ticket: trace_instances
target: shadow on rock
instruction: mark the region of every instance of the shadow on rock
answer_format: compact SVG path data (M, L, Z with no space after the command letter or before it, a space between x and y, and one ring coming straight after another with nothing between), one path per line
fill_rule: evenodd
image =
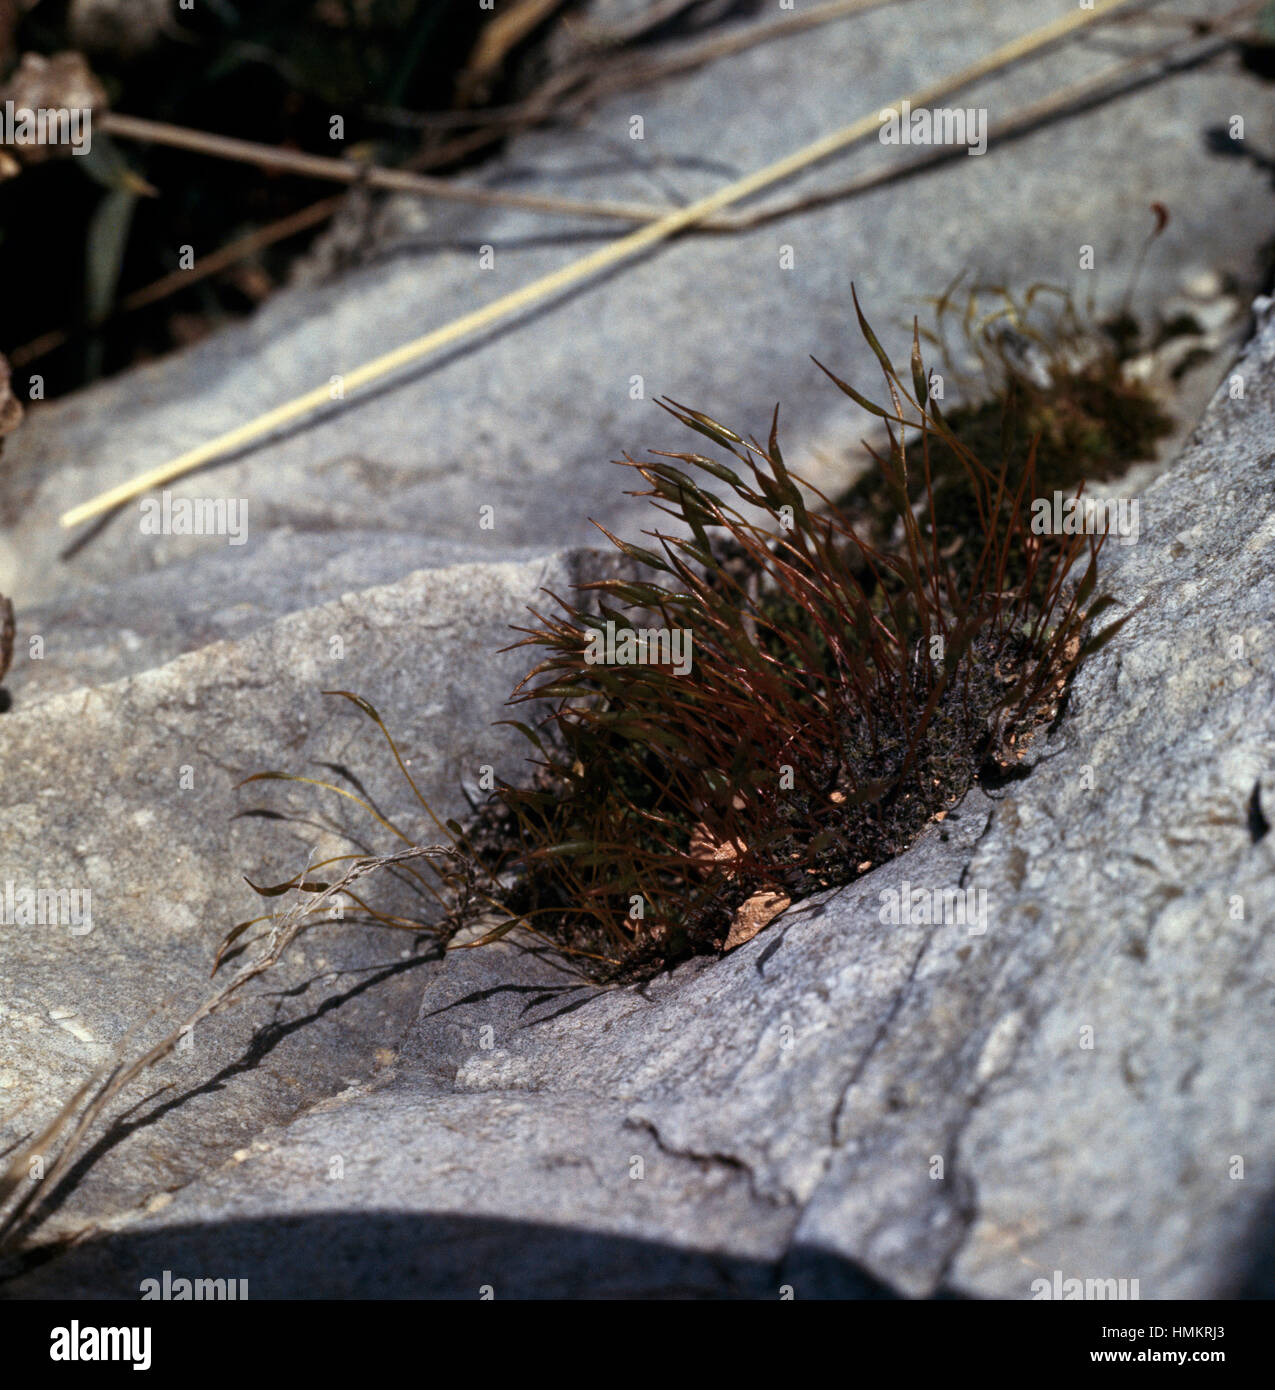
M138 1299L143 1281L169 1276L170 1289L180 1279L218 1280L253 1299L415 1298L476 1300L487 1285L497 1299L778 1299L786 1283L798 1299L891 1299L895 1293L848 1261L822 1251L796 1251L782 1266L621 1236L536 1223L442 1213L344 1212L300 1217L266 1217L109 1235L86 1243L0 1286L0 1298Z

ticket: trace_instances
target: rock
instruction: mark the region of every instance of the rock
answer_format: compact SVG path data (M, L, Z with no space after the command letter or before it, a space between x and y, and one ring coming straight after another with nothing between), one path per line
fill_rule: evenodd
M75 43L91 52L106 54L126 60L134 59L152 49L169 26L169 6L166 0L72 0L68 18L71 34Z
M24 413L21 403L13 394L11 383L11 368L6 358L0 354L0 441L15 430L22 421Z
M17 650L28 653L35 638L41 642L42 657L19 662L8 683L17 709L50 695L108 683L155 668L211 643L244 637L275 620L378 585L386 585L413 571L461 564L473 552L460 541L398 533L387 535L350 529L335 533L305 533L283 527L270 530L247 554L228 543L186 561L118 579L113 583L92 583L20 613L17 628ZM508 562L540 558L531 547L493 547L492 559Z
M251 500L250 551L278 527L314 535L365 531L458 541L475 560L596 540L587 518L614 523L640 516L609 461L630 450L688 447L684 433L651 405L664 392L748 431L765 432L777 400L796 469L832 483L845 479L849 451L868 422L815 369L810 352L874 392L880 376L854 325L850 281L886 342L905 353L911 314L958 273L1022 289L1036 280L1065 284L1109 307L1121 300L1159 199L1172 213L1133 298L1144 316L1206 246L1213 266L1251 294L1269 229L1269 176L1252 161L1218 156L1203 140L1220 111L1244 110L1253 149L1273 144L1266 88L1223 57L924 173L744 234L688 236L606 277L175 485L178 496ZM279 294L247 322L161 361L35 411L11 448L0 484L0 588L22 608L216 549L215 538L140 535L136 505L125 508L66 557L60 512L545 273L622 231L623 225L437 203L429 230L368 247L368 264L333 283ZM1031 9L919 0L768 42L651 88L609 98L577 126L524 135L473 178L496 187L662 205L709 191L1073 8L1072 0L1050 0ZM987 80L958 99L988 109L990 129L1049 90L1107 65L1090 44L1074 42ZM870 141L767 195L784 201L896 161L901 152ZM1164 41L1163 27L1129 21L1121 42ZM756 93L782 91L783 120ZM1095 248L1095 272L1077 270L1084 245ZM1209 0L1190 14L1222 13L1230 0ZM644 140L629 140L632 115L644 116ZM494 531L480 530L479 507L493 507ZM494 247L494 269L480 270L481 246Z
M595 992L509 944L432 963L421 1005L386 1072L265 1129L244 1160L203 1172L157 1211L43 1265L14 1286L27 1294L126 1294L165 1268L191 1276L240 1275L260 1294L297 1297L359 1292L406 1296L649 1294L796 1296L954 1293L1026 1300L1061 1279L1137 1280L1141 1299L1271 1293L1275 1059L1263 1044L1275 958L1273 848L1257 788L1275 786L1275 510L1269 488L1270 439L1275 428L1275 316L1269 316L1232 375L1245 392L1220 391L1181 460L1143 493L1139 542L1110 548L1103 584L1134 617L1081 671L1056 732L1033 747L1030 775L994 791L977 790L906 853L839 892L795 906L752 941L718 960L698 960L644 988ZM885 923L884 907L907 889L974 892L966 921ZM335 1253L316 1268L315 1240Z
M1226 285L1224 277L1214 270L1208 267L1191 269L1184 273L1180 282L1183 293L1191 299L1208 302L1221 298L1226 293Z
M28 1133L134 1030L127 1047L172 1028L205 990L215 947L232 925L272 908L242 882L275 883L352 846L336 832L389 834L351 803L279 783L231 790L246 775L275 768L340 782L339 764L351 768L380 812L429 844L438 839L372 724L345 701L323 696L324 688L352 688L379 708L425 796L442 816L462 813L486 763L504 778L521 775L525 751L513 731L490 727L527 664L524 652L497 653L545 586L565 593L576 581L576 560L545 555L533 561L427 570L287 617L110 684L49 695L3 716L0 756L0 887L90 892L88 929L7 921L0 928L0 1066L0 1151ZM303 938L297 959L251 1010L252 1018L219 1017L140 1092L152 1100L122 1128L60 1215L68 1221L88 1211L103 1221L184 1183L279 1119L373 1070L378 1049L398 1038L415 1009L420 952L414 935L337 927ZM431 907L417 896L398 904L418 916ZM257 809L294 813L292 820L260 818Z
M1223 333L1243 312L1244 307L1236 296L1222 295L1212 300L1177 298L1166 301L1163 312L1166 321L1182 319L1194 322L1198 335L1214 335Z
M640 989L587 989L541 952L509 942L436 960L417 938L338 924L309 933L246 1006L213 1020L105 1117L30 1236L43 1248L6 1293L135 1297L144 1277L248 1278L253 1295L537 1296L1031 1296L1036 1278L1138 1279L1143 1299L1275 1290L1275 1065L1264 1047L1272 963L1273 579L1269 455L1275 412L1275 324L1259 300L1259 331L1172 470L1124 478L1142 508L1139 542L1108 549L1103 583L1135 617L1081 672L1065 713L1024 780L976 792L907 853L838 893L796 905L723 959L696 961ZM376 245L361 270L279 295L245 326L28 415L0 478L0 589L19 598L12 710L0 717L0 881L93 892L91 931L0 925L0 1152L29 1136L117 1044L136 1049L183 1015L228 927L264 906L238 876L274 882L347 847L341 830L380 850L390 838L351 803L285 784L233 784L271 767L336 779L346 767L411 838L434 836L372 725L323 689L353 688L380 708L432 804L457 814L484 763L512 776L524 754L509 731L489 728L527 660L502 648L526 604L615 563L562 550L593 534L586 517L631 524L610 457L684 442L650 407L662 391L761 432L782 399L792 465L819 478L839 473L856 423L805 358L810 350L867 385L871 362L849 325L849 279L892 344L904 333L887 319L962 270L1003 283L1071 282L1080 245L1097 248L1103 303L1119 301L1155 198L1173 211L1133 303L1141 314L1207 250L1220 285L1251 291L1270 218L1266 173L1253 161L1217 159L1200 137L1221 110L1245 109L1255 149L1270 144L1260 82L1214 63L872 194L734 237L693 237L172 489L176 498L248 499L249 539L147 534L130 508L63 554L62 509L568 259L579 248L527 215L448 208ZM692 75L603 103L575 132L527 135L479 176L498 185L647 201L692 196L822 133L855 93L849 119L1026 29L1012 9L922 1L755 48ZM968 93L996 119L1094 66L1093 48L1074 44ZM972 889L986 924L882 920L905 883L932 895ZM788 197L881 163L872 145L783 189ZM384 907L421 913L412 885L383 879ZM640 150L626 143L635 108L646 122ZM479 244L496 247L496 271L477 270ZM787 93L782 122L757 91Z
M88 153L92 142L91 120L93 111L106 108L106 91L80 53L69 51L47 56L33 52L24 53L18 65L0 89L0 103L5 111L14 113L5 123L6 139L12 129L12 149L20 162L33 166L51 159ZM36 112L57 111L61 118L53 127L54 138L49 138L48 118L43 132L36 122Z

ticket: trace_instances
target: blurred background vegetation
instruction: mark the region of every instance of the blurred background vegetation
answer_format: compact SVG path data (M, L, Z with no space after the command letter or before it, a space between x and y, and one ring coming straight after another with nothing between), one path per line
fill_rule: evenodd
M445 173L490 156L508 131L491 113L524 97L547 72L547 46L570 16L574 0L501 0L498 9L482 9L478 0L201 0L184 10L178 0L0 0L0 102L12 94L23 55L83 54L113 111L293 150ZM20 373L39 372L49 398L198 338L229 318L244 314L287 278L290 265L323 226L343 192L339 185L171 148L110 137L95 128L90 156L14 160L0 153L7 176L0 184L0 347ZM253 246L212 275L177 277L181 246L191 246L198 262L246 237ZM332 116L344 118L344 141L330 138ZM675 16L695 4L665 5Z
M519 129L577 118L597 98L709 62L740 39L738 24L721 31L721 21L753 16L743 42L768 41L772 25L819 22L841 6L828 0L798 14L778 14L766 0L0 0L0 101L30 95L29 68L64 54L112 112L166 124L175 130L253 142L268 151L302 153L444 176L470 167L495 154ZM349 193L337 182L105 132L94 123L91 154L77 157L0 146L0 352L11 360L15 390L25 399L31 373L39 373L47 399L182 346L247 313L283 283ZM1242 52L1248 67L1275 74L1275 0L1266 0ZM41 96L59 94L47 71ZM332 139L332 117L342 118L341 139ZM195 264L182 266L182 247L192 248ZM660 45L669 38L688 40L671 52Z

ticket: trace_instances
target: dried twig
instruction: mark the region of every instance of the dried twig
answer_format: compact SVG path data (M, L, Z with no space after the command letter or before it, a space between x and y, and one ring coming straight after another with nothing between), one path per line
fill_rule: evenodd
M1139 70L1161 64L1160 78L1207 61L1233 45L1237 31L1250 20L1259 5L1247 2L1210 23L1210 37L1185 44L1180 37L1065 87L998 120L989 137L989 146L1002 143L1089 102L1116 99L1138 80ZM919 174L965 155L964 147L941 146L902 163L867 172L833 187L765 206L746 214L712 216L687 231L696 234L739 233L826 206ZM191 270L173 272L123 298L114 317L147 306L219 272L256 251L326 220L341 206L341 197L325 199L237 240L204 257ZM71 330L48 332L9 353L12 364L22 366L63 346L73 335Z
M462 104L469 105L484 99L499 76L510 53L565 4L565 0L516 0L512 6L501 11L485 25L456 83L457 100Z
M572 35L589 44L614 45L628 44L676 18L685 11L699 5L702 0L653 0L650 4L630 16L606 25L586 20L570 24Z
M174 271L122 298L110 316L92 326L95 331L100 331L122 316L158 302L220 272L265 248L318 225L333 215L344 202L343 194L314 203L235 240L200 258L191 269ZM61 348L87 325L78 329L69 328L48 331L13 350L9 356L14 365L23 366Z
M735 29L702 40L670 55L653 57L626 53L605 68L593 88L579 98L590 100L604 89L639 82L643 83L688 72L720 58L736 54L754 46L790 37L830 22L900 3L904 0L833 0L829 3L771 21Z
M0 593L0 682L3 680L9 669L12 659L15 635L15 619L12 601Z
M905 0L833 0L806 12L740 28L683 47L671 55L651 58L624 53L608 60L593 49L549 76L533 93L519 103L468 112L409 113L391 108L367 107L367 115L395 124L424 129L471 127L468 133L409 162L409 167L435 166L464 158L514 133L568 117L574 117L607 95L694 70L716 60L760 44L778 41L824 24L899 3Z
M485 126L477 134L477 145L429 150L406 161L402 170L379 170L360 165L363 180L375 187L385 175L400 180L404 171L419 173L425 168L447 164L458 155L588 104L606 93L690 71L715 59L901 0L835 0L806 12L715 37L665 59L603 63L601 68L596 54L553 75L531 98L512 106L413 114L386 108L367 107L367 115L396 124L421 128ZM123 298L107 322L158 301L222 270L261 249L326 221L341 207L341 198L325 198L206 255L189 271L173 272ZM574 216L586 215L642 223L666 215L668 208L561 200L546 195L553 205L534 209ZM293 167L294 153L248 142L229 142L218 136L182 131L183 142L199 137L218 146L202 151L271 167ZM401 190L478 204L524 206L518 195L488 197L485 190L424 178ZM24 366L63 347L80 329L51 330L14 349L9 356L15 365ZM731 231L743 226L728 218L709 218L697 228L704 231ZM170 143L161 136L183 128L155 125L156 142ZM350 183L349 165L337 160L340 169L331 176ZM295 172L328 178L311 165ZM596 41L611 43L610 34ZM572 87L583 89L569 98ZM249 145L251 156L241 150Z
M988 139L989 147L1026 132L1085 103L1122 95L1143 68L1164 65L1160 76L1202 63L1228 49L1235 41L1235 31L1250 19L1259 5L1247 2L1210 25L1210 38L1188 42L1178 38L1062 88L998 120ZM745 214L713 218L700 225L697 231L733 233L749 230L833 203L917 174L966 155L963 146L937 146L906 162L867 172L833 187L762 207Z
M306 153L108 111L97 118L100 127L113 136L172 147L304 176L351 184L362 184L383 190L414 193L451 201L587 217L597 217L629 221L657 220L670 210L648 206L564 198L553 195L523 193L478 187L411 171L364 164L356 161Z

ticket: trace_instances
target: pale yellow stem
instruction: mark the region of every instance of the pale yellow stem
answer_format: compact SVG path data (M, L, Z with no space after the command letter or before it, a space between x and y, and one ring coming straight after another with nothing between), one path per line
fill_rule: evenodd
M879 130L882 107L764 167L490 303L341 375L345 395L515 314L521 310L634 257L708 217L839 152ZM180 456L67 511L60 519L63 527L73 527L171 481L221 455L235 451L331 402L330 386L324 384ZM912 108L924 107L1053 44L1132 4L1135 0L1097 0L1092 9L1076 9L1058 19L1004 45L955 74L918 89L905 98Z

